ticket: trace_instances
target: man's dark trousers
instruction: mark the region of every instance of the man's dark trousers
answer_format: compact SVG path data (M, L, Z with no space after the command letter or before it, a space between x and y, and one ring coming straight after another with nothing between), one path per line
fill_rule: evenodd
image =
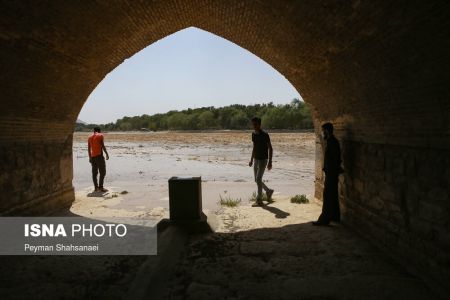
M103 184L106 173L106 166L105 159L103 155L98 155L100 156L93 157L91 158L93 182L96 189L99 188L103 188ZM98 184L97 182L97 174L100 173L100 176Z

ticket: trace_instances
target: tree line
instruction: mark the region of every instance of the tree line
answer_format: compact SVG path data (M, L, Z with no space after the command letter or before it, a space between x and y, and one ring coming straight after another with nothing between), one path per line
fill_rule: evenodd
M111 131L122 131L145 130L157 131L170 130L201 130L230 129L241 130L250 128L250 119L255 116L262 117L263 127L269 129L309 129L313 128L313 124L310 112L308 106L303 102L298 99L294 99L288 104L283 104L275 105L271 102L267 103L250 105L242 105L236 104L218 108L212 107L204 107L179 111L175 110L164 113L149 115L145 114L140 116L128 117L124 117L113 123L103 124L76 124L76 131L83 131L92 130L95 126L99 126L102 130Z

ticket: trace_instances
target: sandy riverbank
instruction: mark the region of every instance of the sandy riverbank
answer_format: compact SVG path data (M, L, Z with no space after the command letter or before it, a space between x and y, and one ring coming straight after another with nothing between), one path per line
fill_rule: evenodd
M123 216L150 215L160 217L167 215L168 201L168 193L167 180L173 176L202 176L203 206L206 210L215 211L220 208L218 204L219 195L242 199L242 205L248 205L248 200L256 189L251 168L247 166L251 151L250 131L214 131L210 132L135 132L105 133L105 142L111 157L107 164L107 173L105 184L110 190L106 195L92 195L91 171L87 155L87 139L90 133L75 133L73 146L74 152L74 184L76 191L76 200L72 208L73 212L82 215ZM314 177L314 133L303 133L288 132L284 133L270 133L274 149L274 170L265 173L266 184L275 189L275 198L285 198L298 194L312 196ZM124 190L127 194L119 194Z

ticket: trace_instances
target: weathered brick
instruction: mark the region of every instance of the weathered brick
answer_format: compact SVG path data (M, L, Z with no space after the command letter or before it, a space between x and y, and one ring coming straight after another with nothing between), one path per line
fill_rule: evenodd
M336 134L341 141L343 162L348 180L341 181L341 201L346 208L346 221L401 256L410 252L409 262L422 268L437 280L443 280L444 267L423 267L436 265L432 256L414 256L413 253L424 253L430 249L442 256L448 255L436 241L424 243L422 231L431 232L426 224L437 219L443 221L447 209L444 190L450 192L449 84L450 53L449 49L450 1L357 1L338 1L333 10L321 1L247 1L191 0L135 1L109 1L47 1L43 6L31 1L4 1L0 6L1 23L0 32L2 67L0 85L2 93L0 116L0 174L9 174L1 180L0 212L4 214L34 213L43 214L67 206L74 200L70 171L71 136L76 118L88 96L102 79L122 62L140 50L166 36L184 28L195 26L230 40L252 52L281 72L299 91L312 110L317 134L322 121L330 121L336 124ZM420 215L421 221L414 218L400 226L390 221L388 212L368 206L381 207L381 203L370 203L377 194L385 206L394 204L404 211L397 216ZM322 147L317 143L316 186L315 196L321 197L323 186L321 167ZM409 185L416 185L420 195L419 199L413 197ZM410 242L395 244L396 236ZM432 230L449 230L443 224Z

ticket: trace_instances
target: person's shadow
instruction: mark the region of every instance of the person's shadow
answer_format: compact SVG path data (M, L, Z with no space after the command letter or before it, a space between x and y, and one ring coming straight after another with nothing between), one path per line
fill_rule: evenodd
M280 219L288 217L291 214L274 207L267 205L263 205L262 208L274 214L276 218L280 218Z
M88 192L87 197L102 197L108 193L106 192L98 191L94 191L89 193Z

